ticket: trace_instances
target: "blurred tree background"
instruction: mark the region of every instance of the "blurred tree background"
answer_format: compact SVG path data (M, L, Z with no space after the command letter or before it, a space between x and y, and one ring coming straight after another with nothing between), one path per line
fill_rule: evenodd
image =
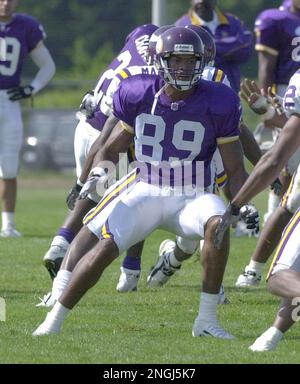
M59 84L62 78L64 83L74 84L75 80L81 83L80 89L86 90L92 86L98 76L121 48L128 33L137 26L146 23L151 23L151 12L152 0L57 0L45 1L27 0L20 2L17 11L34 15L43 25L47 34L46 44L52 54L57 66L57 71L53 84ZM268 8L281 6L282 0L219 0L219 5L222 10L235 14L244 21L247 27L253 31L254 20L261 11ZM190 0L167 0L167 24L171 24L183 14L187 12L190 5ZM256 56L254 52L252 60L243 66L243 75L256 78L257 68ZM25 75L30 75L33 69L30 64L25 67Z

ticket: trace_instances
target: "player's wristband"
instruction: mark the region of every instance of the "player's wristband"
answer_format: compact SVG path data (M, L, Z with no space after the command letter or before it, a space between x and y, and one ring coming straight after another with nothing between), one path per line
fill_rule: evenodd
M233 204L230 204L230 213L234 216L238 216L240 212L240 208Z

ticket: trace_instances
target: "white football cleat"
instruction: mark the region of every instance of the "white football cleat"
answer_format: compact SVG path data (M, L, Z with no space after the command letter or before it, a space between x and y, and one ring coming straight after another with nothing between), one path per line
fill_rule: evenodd
M54 320L52 315L50 314L52 313L48 313L43 323L39 325L37 329L32 333L32 336L42 336L47 335L56 334L60 332L61 324L58 324L58 322Z
M49 292L41 298L39 299L41 300L40 303L36 304L36 307L53 307L57 300L57 299L54 298L52 294L52 291Z
M217 321L211 322L206 321L202 320L197 317L194 323L192 334L193 337L206 336L212 336L218 338L226 339L230 340L234 339L234 336L225 331L218 323Z
M69 244L66 239L65 239L61 236L55 236L51 244L49 249L46 253L43 259L44 264L49 273L52 280L55 278L60 268L63 259L66 253L69 246Z
M161 243L159 250L159 258L156 264L151 271L147 278L147 284L149 288L159 287L165 284L174 273L178 271L181 267L181 265L175 267L170 264L169 256L169 252L173 251L176 245L174 241L167 239Z
M124 293L125 292L135 291L137 290L137 286L140 276L140 270L133 270L122 267L121 268L121 273L119 279L119 281L116 287L116 291Z
M257 286L260 284L262 275L247 266L246 267L244 271L238 278L235 285L237 287L242 287L240 288L247 287Z
M248 348L251 350L255 352L259 352L270 351L274 350L279 342L282 338L283 337L283 333L274 327L271 327L255 340L255 342Z
M0 237L8 238L11 237L20 237L23 235L12 226L8 226L6 229L2 229L0 233Z

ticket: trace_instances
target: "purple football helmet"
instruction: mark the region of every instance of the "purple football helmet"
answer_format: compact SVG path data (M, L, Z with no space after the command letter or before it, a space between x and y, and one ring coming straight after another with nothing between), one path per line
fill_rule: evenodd
M216 47L213 36L207 30L202 27L194 25L187 25L186 28L188 28L196 32L201 39L204 45L204 49L205 59L206 60L205 65L213 66L216 54Z
M201 77L205 64L204 44L198 34L192 30L184 27L173 27L161 34L156 44L156 56L155 65L157 66L159 75L165 80L165 82L180 90L189 90L196 84ZM178 56L182 55L195 56L195 64L193 69L184 70L184 76L187 79L178 79L178 75L181 75L178 70L171 68L169 64L169 59L174 55Z
M160 27L154 31L150 38L149 43L147 55L147 60L146 60L148 65L154 65L154 64L156 57L156 44L159 37L162 33L169 29L174 27L174 25L166 25Z

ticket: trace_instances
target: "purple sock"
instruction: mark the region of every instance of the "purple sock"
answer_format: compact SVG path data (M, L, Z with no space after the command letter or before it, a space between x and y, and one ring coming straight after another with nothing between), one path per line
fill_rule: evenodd
M70 229L61 227L56 235L61 236L67 240L69 244L71 243L75 236L74 232L71 230Z
M128 255L127 254L125 258L124 258L122 266L125 268L133 270L140 270L141 268L141 261L139 257L132 257Z

